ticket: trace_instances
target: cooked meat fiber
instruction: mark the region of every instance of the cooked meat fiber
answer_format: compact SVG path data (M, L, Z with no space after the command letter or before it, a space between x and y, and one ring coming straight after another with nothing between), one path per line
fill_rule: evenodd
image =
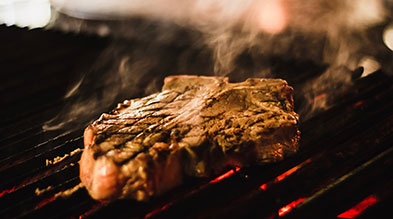
M282 79L250 79L240 83L228 83L225 77L173 76L166 78L162 91L143 98L124 101L108 114L104 114L85 130L84 137L85 148L80 161L80 177L93 199L133 198L139 200L146 200L153 196L158 195L180 184L185 176L204 177L216 174L228 167L239 167L277 161L297 151L299 138L298 123L298 116L293 110L292 88Z

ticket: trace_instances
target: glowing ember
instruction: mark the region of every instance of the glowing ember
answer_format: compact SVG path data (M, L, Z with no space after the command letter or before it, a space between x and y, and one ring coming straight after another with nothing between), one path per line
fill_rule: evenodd
M307 198L298 198L300 199L296 200L281 208L280 208L278 212L279 216L282 216L288 213L289 212L296 206L306 199Z
M353 207L337 216L339 218L354 218L363 212L364 210L378 202L378 200L376 196L375 195L371 195L369 196L357 204Z
M281 181L287 177L292 174L305 165L311 162L311 158L308 159L294 167L283 173L275 178L274 181L271 181L267 183L262 184L259 189L266 190L266 189L268 185L270 186L273 182L274 183Z
M3 191L0 193L0 197L1 197L6 194L13 192L15 189L15 187L12 188L8 190L7 189Z
M235 167L235 169L232 169L221 175L214 179L209 182L211 183L215 183L224 179L232 175L236 172L237 172L242 168L238 167ZM145 216L147 218L149 218L166 209L171 205L174 203L168 203L166 204L160 208L155 209Z
M299 169L308 163L312 161L311 160L310 158L300 164L292 168L280 175L276 177L276 180L275 178L274 182L278 182L281 181L287 177L292 174Z
M360 101L356 102L354 105L353 103L353 107L357 108L358 107L362 105L363 103L363 101Z
M56 196L53 196L49 198L42 201L35 206L35 209L38 209L51 202L55 200L56 198Z
M327 97L327 94L325 93L323 93L319 95L314 98L315 103L316 102L323 99Z
M213 180L210 181L210 183L215 183L222 180L222 179L226 178L230 176L241 169L239 167L238 168L237 166L234 171L233 169L219 176Z
M160 208L158 208L154 210L145 216L147 218L149 218L166 209L167 207L168 209L169 204L170 203L166 204Z

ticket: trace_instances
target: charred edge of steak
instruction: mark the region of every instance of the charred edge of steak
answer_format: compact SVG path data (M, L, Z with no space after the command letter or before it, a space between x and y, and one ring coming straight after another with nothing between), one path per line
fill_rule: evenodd
M202 177L222 171L226 166L239 166L278 161L297 151L300 133L297 128L298 116L293 110L292 88L282 79L250 79L241 83L228 83L227 78L215 77L181 76L166 77L162 91L143 98L124 101L108 114L104 114L85 130L84 139L85 148L80 163L80 178L94 199L134 198L140 200L146 200L150 197L164 192L180 184L184 175Z

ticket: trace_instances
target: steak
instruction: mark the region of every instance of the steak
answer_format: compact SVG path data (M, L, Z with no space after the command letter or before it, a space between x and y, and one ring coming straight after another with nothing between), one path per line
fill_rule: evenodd
M240 167L279 161L298 150L299 133L298 128L298 116L294 111L294 105L292 95L293 89L282 79L250 79L240 83L229 83L226 77L172 76L166 78L161 92L140 99L126 100L109 113L105 113L84 131L84 149L80 162L80 179L94 199L103 200L122 198L132 198L138 200L146 200L169 190L182 183L184 177L207 177L219 173L229 167Z

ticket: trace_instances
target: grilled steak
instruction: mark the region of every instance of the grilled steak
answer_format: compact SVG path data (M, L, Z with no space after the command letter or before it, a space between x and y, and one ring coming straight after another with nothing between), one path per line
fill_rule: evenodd
M85 130L84 137L85 148L80 161L80 177L93 199L133 198L139 200L146 200L152 196L160 194L180 184L185 176L204 177L218 173L228 167L238 167L282 160L285 156L296 152L298 148L299 132L297 126L299 117L293 110L292 88L282 79L249 79L241 83L228 83L225 77L173 76L165 79L162 91L143 98L124 101L108 114L104 114Z

